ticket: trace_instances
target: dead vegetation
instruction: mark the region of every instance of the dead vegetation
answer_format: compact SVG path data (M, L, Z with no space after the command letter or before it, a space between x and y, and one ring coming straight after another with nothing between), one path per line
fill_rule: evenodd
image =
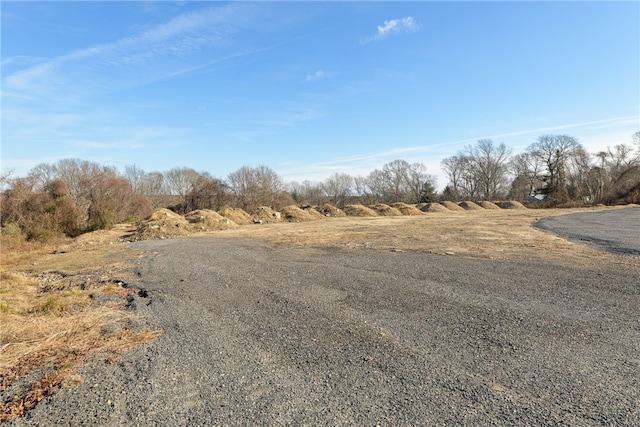
M158 335L157 331L144 330L138 327L135 312L131 310L133 294L139 294L143 290L128 286L120 279L127 277L126 265L112 263L114 253L118 251L118 261L126 259L121 249L114 249L113 235L108 236L109 245L93 244L86 235L78 242L63 241L52 253L50 244L38 250L30 245L17 247L2 235L2 251L22 252L22 256L3 257L0 275L0 385L0 422L19 416L53 393L73 374L81 363L100 355L110 362L114 362L121 353L135 346L150 342ZM95 240L105 239L105 233L96 233Z
M538 259L542 265L549 261L604 268L623 264L631 268L640 268L638 257L623 257L607 254L531 227L532 221L549 216L611 208L577 209L527 209L510 202L505 209L490 207L465 211L457 205L458 211L451 211L442 204L421 204L421 210L430 214L412 215L412 205L388 207L406 215L385 217L362 205L345 206L346 218L327 217L313 208L288 207L277 213L269 208L260 209L251 216L242 210L196 211L184 217L162 208L136 226L120 225L109 231L98 231L49 245L37 244L6 233L2 233L2 267L0 279L0 388L1 421L10 419L26 411L51 394L73 375L80 364L99 355L112 362L118 355L134 346L150 342L159 332L138 329L135 312L128 309L132 294L142 295L144 290L126 285L129 270L125 261L137 255L131 250L124 250L127 240L138 240L147 236L140 231L153 230L152 238L173 237L174 228L196 233L219 238L252 238L296 246L332 247L347 251L360 250L419 251L436 254L461 255L496 259L515 258ZM343 212L325 204L322 209L336 216ZM256 226L256 216L268 220ZM230 217L245 223L238 227ZM75 375L73 381L83 381Z

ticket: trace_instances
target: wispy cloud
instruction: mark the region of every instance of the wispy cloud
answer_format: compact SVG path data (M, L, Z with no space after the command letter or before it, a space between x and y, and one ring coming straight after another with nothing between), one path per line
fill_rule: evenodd
M140 85L186 72L217 61L204 49L222 44L241 27L245 25L249 15L246 11L249 5L233 4L225 6L211 7L194 12L183 14L134 36L76 50L60 56L43 60L39 58L30 61L39 62L3 77L4 90L37 99L51 99L52 95L64 93L66 97L76 94L86 95L97 92L105 92ZM225 59L233 58L238 55L224 50L215 53ZM30 64L29 58L16 58L12 63Z
M505 143L519 152L536 140L530 137L524 139L524 144L513 144L508 141L518 142L518 137L537 136L547 133L572 130L586 149L592 152L601 150L613 145L629 141L633 132L640 124L640 116L624 116L614 118L556 125L490 135L479 135L474 137L450 141L433 141L426 145L399 147L387 150L338 157L308 164L294 164L284 165L280 170L281 174L288 180L300 180L309 179L317 181L321 181L334 172L344 172L355 176L360 175L364 176L388 162L399 158L414 162L424 163L427 167L427 172L437 176L440 187L445 185L447 179L440 167L440 161L444 158L452 155L464 146L475 143L478 139L487 138L499 141L505 139Z
M315 73L307 75L306 77L306 81L308 82L312 82L318 80L330 78L334 77L338 75L338 73L334 72L328 72L321 69L315 72Z
M413 33L418 31L420 27L413 17L409 16L408 17L385 20L383 24L377 27L377 33L374 35L366 37L362 42L365 43L382 40L392 35L407 34Z

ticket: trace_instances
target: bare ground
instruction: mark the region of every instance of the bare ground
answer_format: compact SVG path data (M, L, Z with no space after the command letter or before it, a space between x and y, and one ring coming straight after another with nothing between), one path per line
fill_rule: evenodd
M532 227L531 222L546 217L600 209L568 210L485 210L436 213L410 217L330 218L316 222L245 225L234 229L197 234L196 238L154 243L142 252L121 241L133 228L122 225L111 231L91 233L51 253L16 265L15 270L38 276L48 272L63 272L68 278L94 272L106 275L121 274L131 262L143 261L153 304L145 309L152 327L165 331L156 345L132 351L118 366L95 365L78 374L72 385L50 399L51 410L36 407L32 419L17 418L15 425L75 425L79 422L125 422L149 425L167 415L161 397L176 406L170 415L175 422L186 422L191 411L193 425L204 425L208 412L223 424L252 424L252 419L279 424L332 420L335 425L381 420L407 425L420 421L443 422L447 401L419 402L386 401L390 408L366 415L366 404L377 405L375 395L390 392L382 384L360 397L345 394L353 384L370 382L372 373L405 391L391 397L411 400L421 395L424 384L403 382L415 374L431 384L427 395L437 400L442 392L457 405L449 420L460 422L464 405L476 402L469 423L489 421L505 426L520 419L508 411L534 408L524 419L534 423L558 421L616 425L640 418L629 405L629 387L638 368L631 337L638 334L629 321L637 291L631 283L640 270L640 257L609 254ZM386 274L375 263L354 272L361 277L349 285L335 280L320 282L328 268L353 280L351 258L342 258L338 253L351 253L358 259L390 263ZM209 380L202 381L197 363L203 363L207 374L233 376L211 395ZM608 372L623 369L603 385L608 375L598 371L602 357L606 353L624 365L608 367ZM175 248L170 263L161 259L144 261L153 247ZM506 345L512 346L503 364L489 365L495 345ZM321 387L310 395L296 396L326 375L325 386L336 383L334 391ZM479 360L468 359L464 349L470 339L478 339L479 356ZM516 274L537 275L539 264L550 269L541 284ZM328 365L305 367L316 350L326 357ZM332 366L336 348L355 366ZM280 414L246 407L248 397L254 404L280 408ZM407 252L405 268L383 254ZM217 265L215 250L226 251L225 239L237 240ZM426 291L434 304L420 307L414 298ZM398 292L390 295L388 285L377 280L398 278ZM299 412L306 398L312 399L313 418ZM587 406L566 407L575 403L561 394L580 395ZM417 262L425 262L423 275L409 271ZM585 334L604 338L606 342L580 341ZM437 329L420 330L424 315ZM252 256L252 268L242 269L242 256ZM534 366L543 375L538 379L530 377L526 370ZM212 275L222 281L212 294L209 281ZM430 379L423 362L439 366ZM193 393L194 383L199 394L183 401L179 393ZM246 395L248 385L258 387L258 395ZM297 275L309 276L309 283L298 283ZM323 407L338 409L338 413L325 414ZM194 380L174 376L182 370ZM555 331L555 321L570 333ZM584 385L563 383L582 378ZM266 243L245 246L248 239ZM290 341L279 342L287 329ZM154 412L147 412L142 403L152 405ZM541 389L521 388L528 382ZM313 317L299 317L295 308ZM532 362L517 361L522 353ZM413 367L404 364L405 359L418 363ZM212 252L196 255L193 249ZM449 332L439 337L438 327ZM572 361L576 348L582 354ZM511 281L511 267L518 270ZM548 345L556 354L544 351Z

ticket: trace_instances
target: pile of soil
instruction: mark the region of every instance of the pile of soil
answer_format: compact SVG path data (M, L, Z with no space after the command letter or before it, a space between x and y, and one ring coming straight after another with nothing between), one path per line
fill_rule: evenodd
M136 229L127 239L131 241L160 239L171 238L189 235L194 231L194 226L182 216L167 209L158 209L150 217L139 223Z
M385 204L379 203L368 207L371 209L381 216L402 216L402 213L397 209Z
M379 216L376 211L359 204L353 205L348 205L343 209L344 213L348 216L355 217L372 217Z
M500 207L494 203L493 203L489 201L482 201L478 203L479 205L480 206L485 209L491 209L493 210L500 209Z
M328 203L325 203L321 206L316 208L317 211L323 215L329 217L343 217L347 216L344 211Z
M311 206L307 206L302 208L302 209L310 215L316 220L320 220L325 218L325 215L324 215L318 211L316 207ZM343 212L343 216L345 216L344 214Z
M501 202L496 202L499 207L503 209L527 209L523 204L517 201L503 201Z
M295 205L291 205L284 208L280 210L281 220L288 222L301 222L314 221L319 218L315 216L308 211L302 209Z
M440 203L449 210L452 211L464 211L464 208L461 207L457 204L453 202L449 201L444 201Z
M185 215L185 219L195 226L200 228L202 231L221 230L226 230L232 228L238 227L238 224L229 219L224 217L212 210L204 209L206 210L198 210L192 211Z
M482 210L483 208L477 204L472 201L464 201L459 203L459 206L466 210Z
M242 209L238 208L225 208L218 212L222 216L230 220L239 225L244 225L253 223L252 217L246 212Z
M402 215L412 216L415 215L423 215L424 213L419 209L416 206L407 204L401 202L397 202L392 204L391 207L396 209L401 212Z
M422 205L421 211L424 212L449 212L449 209L443 205L439 203L425 203L423 207Z
M281 217L280 213L275 211L269 207L263 206L261 206L252 211L251 212L251 216L254 223L260 224L271 223L275 223L280 221Z

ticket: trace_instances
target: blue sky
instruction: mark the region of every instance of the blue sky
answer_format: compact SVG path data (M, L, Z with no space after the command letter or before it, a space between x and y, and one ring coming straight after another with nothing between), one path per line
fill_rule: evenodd
M37 163L75 157L120 167L132 163L149 172L184 165L223 178L242 166L269 165L287 181L320 180L337 171L362 176L396 158L427 164L428 173L439 175L439 188L446 184L440 170L440 161L479 139L489 137L520 152L544 133L571 134L592 151L629 140L640 127L640 4L636 2L94 2L1 2L2 53L2 167L24 175Z

